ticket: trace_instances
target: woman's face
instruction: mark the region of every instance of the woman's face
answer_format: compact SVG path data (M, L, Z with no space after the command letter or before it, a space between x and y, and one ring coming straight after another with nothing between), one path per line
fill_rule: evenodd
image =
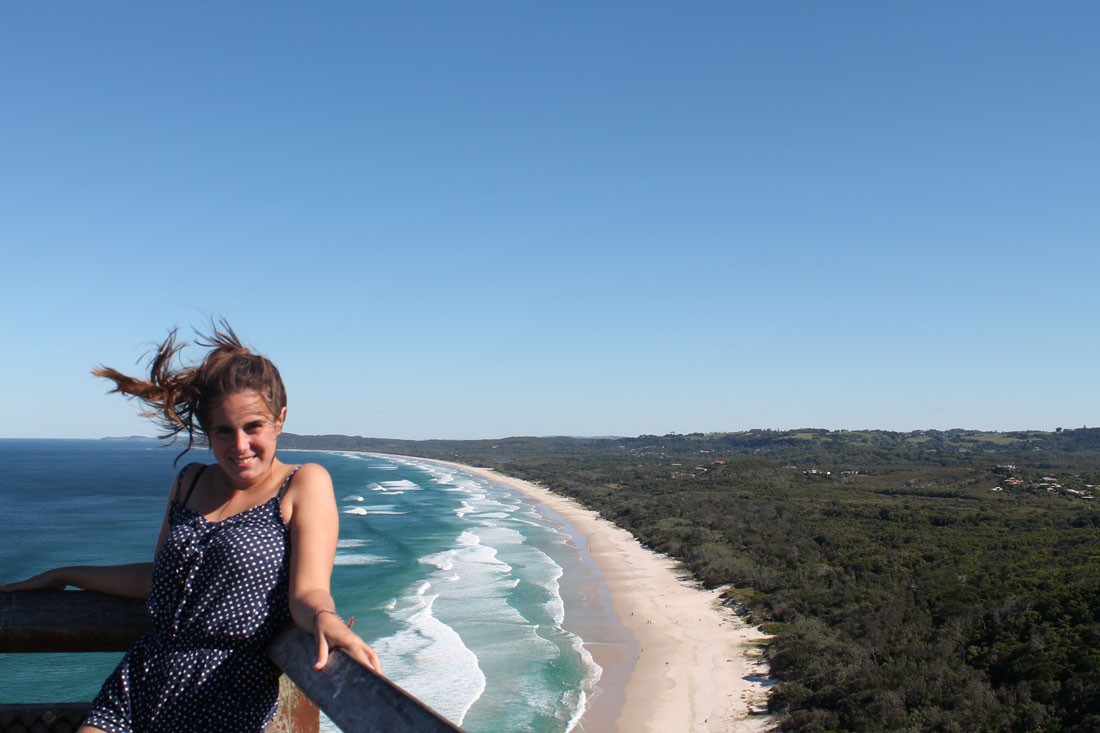
M211 411L210 428L207 434L215 459L233 486L244 489L266 479L275 459L277 437L280 433L285 415L285 407L279 416L274 416L260 394L253 390L227 395Z

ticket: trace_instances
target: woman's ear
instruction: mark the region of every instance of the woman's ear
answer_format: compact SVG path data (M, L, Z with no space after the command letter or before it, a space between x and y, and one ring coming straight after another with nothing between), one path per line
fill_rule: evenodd
M281 434L282 428L285 421L286 416L287 412L287 408L285 405L281 410L279 415L276 421L276 433L277 435Z

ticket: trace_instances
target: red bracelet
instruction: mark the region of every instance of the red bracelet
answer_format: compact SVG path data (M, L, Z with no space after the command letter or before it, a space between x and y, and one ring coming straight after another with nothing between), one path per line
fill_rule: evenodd
M343 618L340 616L333 610L325 608L322 608L317 610L314 614L314 622L316 625L317 618L321 615L326 613L334 615L338 619L343 623Z

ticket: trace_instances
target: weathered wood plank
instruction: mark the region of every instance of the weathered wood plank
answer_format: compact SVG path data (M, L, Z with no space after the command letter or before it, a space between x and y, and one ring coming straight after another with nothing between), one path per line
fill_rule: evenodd
M153 627L142 601L117 597L88 591L37 590L12 593L0 593L0 653L39 652L97 652L126 651L144 633Z
M448 733L461 730L393 683L363 667L339 650L333 653L325 669L319 672L312 667L316 654L316 646L313 638L296 627L290 625L268 647L269 655L291 680L345 733L375 733L380 730L395 733Z
M285 674L280 677L280 690L277 714L267 728L266 733L319 733L320 728L319 709Z

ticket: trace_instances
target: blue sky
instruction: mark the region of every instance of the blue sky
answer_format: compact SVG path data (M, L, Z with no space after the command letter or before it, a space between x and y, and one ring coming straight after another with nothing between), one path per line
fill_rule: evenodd
M807 427L1049 429L1100 423L1097 273L1100 269L1100 4L1089 2L557 2L0 2L0 237L3 253L0 437L84 437L152 433L128 404L87 373L97 363L136 371L148 345L176 324L186 329L220 315L281 367L290 392L288 431L407 438L484 438L514 435L603 435Z

